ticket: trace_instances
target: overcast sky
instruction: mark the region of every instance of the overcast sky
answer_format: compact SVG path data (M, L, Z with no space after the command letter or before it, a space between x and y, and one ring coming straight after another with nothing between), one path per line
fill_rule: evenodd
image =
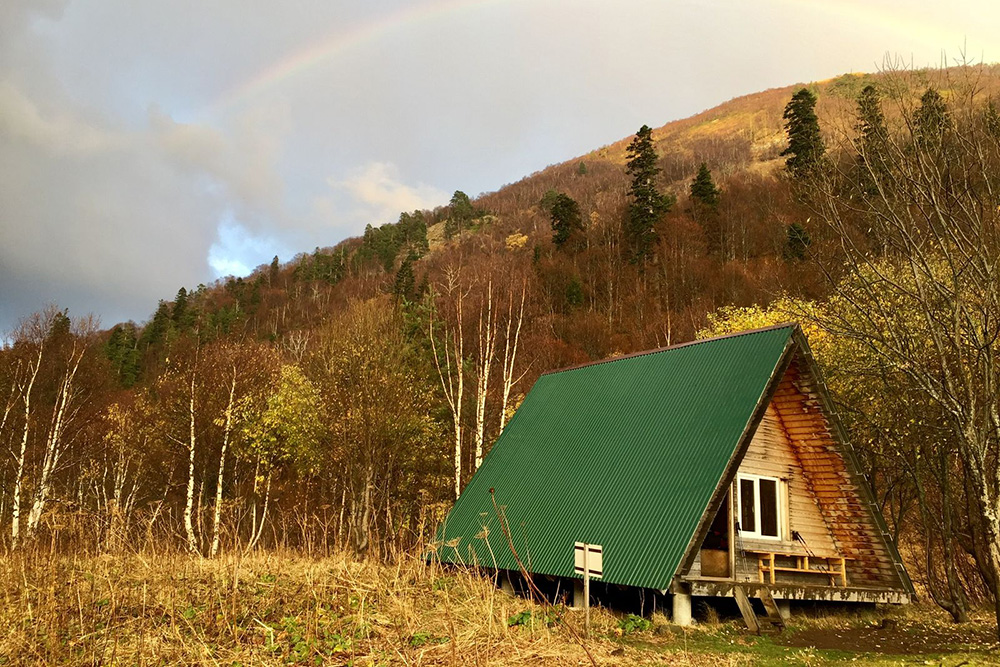
M229 274L245 273L277 254L281 259L361 233L366 223L392 222L401 210L443 205L457 188L474 196L631 134L644 122L655 127L746 93L876 68L889 52L923 67L955 59L963 48L972 60L1000 61L1000 4L994 1L844 0L472 1L184 0L0 0L0 333L47 303L101 316L102 324L148 319L159 299Z

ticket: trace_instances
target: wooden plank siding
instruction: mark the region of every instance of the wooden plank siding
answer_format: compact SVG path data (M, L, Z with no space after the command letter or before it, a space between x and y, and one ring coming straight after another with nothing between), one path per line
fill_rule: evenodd
M839 446L832 434L832 427L823 411L815 381L807 370L808 366L797 357L788 368L770 404L776 411L798 461L803 475L830 531L837 553L848 558L848 580L853 585L898 587L900 583L890 554L884 543L877 525L855 483L866 483L860 479L853 481Z
M807 555L810 549L813 554L830 555L839 554L831 529L824 517L819 503L803 470L790 438L783 428L779 414L772 402L751 442L737 473L780 478L783 482L782 487L787 495L787 502L783 502L784 522L781 541L763 539L741 538L737 545L744 550L770 550ZM799 532L806 544L792 539L792 531ZM751 555L753 574L757 572L756 557ZM777 391L783 391L784 379Z
M784 523L781 540L737 538L735 544L735 580L758 582L758 551L847 558L848 587L879 588L897 588L901 585L890 554L882 538L877 524L856 485L864 481L853 479L826 417L808 366L797 354L784 374L738 469L739 473L782 479ZM778 583L818 586L829 585L818 575L780 572ZM686 576L696 580L701 576L699 558L695 560ZM730 505L737 511L736 484L730 488ZM793 531L803 539L792 539Z

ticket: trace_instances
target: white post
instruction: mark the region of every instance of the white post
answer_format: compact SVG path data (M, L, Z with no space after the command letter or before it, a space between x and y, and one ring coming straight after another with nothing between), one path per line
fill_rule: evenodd
M680 626L691 626L691 595L684 593L678 592L673 594L673 623Z

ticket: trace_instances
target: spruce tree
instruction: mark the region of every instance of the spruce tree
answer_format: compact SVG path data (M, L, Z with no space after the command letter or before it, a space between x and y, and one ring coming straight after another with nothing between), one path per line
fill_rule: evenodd
M468 195L461 191L455 191L449 203L449 217L445 225L445 234L446 238L451 239L456 233L460 233L475 216L475 210Z
M570 238L574 231L582 231L583 227L580 210L578 203L566 194L560 193L554 199L551 205L550 212L554 243L561 248Z
M786 157L786 166L790 174L797 179L806 178L816 173L821 164L825 149L821 135L817 117L815 113L816 97L808 89L804 88L794 94L784 111L785 127L789 142L788 147L780 154Z
M867 85L858 96L856 129L858 134L856 144L859 166L859 185L863 192L872 193L876 186L875 179L886 171L886 154L888 138L888 131L881 105L881 98L876 88L872 85Z
M786 245L784 251L784 256L786 260L803 260L812 241L810 236L803 226L796 222L787 226L786 231Z
M914 115L915 138L918 146L927 150L940 148L943 142L944 136L951 126L951 118L946 104L940 93L935 88L928 88L921 98L921 104Z
M983 116L985 127L988 133L995 138L1000 138L1000 113L992 99L985 108Z
M644 124L639 130L627 149L628 160L626 172L633 177L629 192L631 197L626 225L626 242L629 252L629 258L632 263L642 264L651 256L657 236L655 225L673 204L673 198L660 193L655 184L656 177L660 172L651 136L652 130Z
M106 358L111 362L112 367L115 371L122 387L127 388L133 386L138 379L139 371L139 353L137 346L136 329L132 323L116 325L113 329L104 349Z
M176 295L172 311L172 319L178 327L183 327L183 324L187 316L187 289L181 286Z
M403 261L395 276L393 292L397 300L406 303L413 302L416 291L416 283L412 265L418 258L416 254L411 251Z
M280 270L280 264L279 259L277 255L275 255L270 265L269 276L269 282L272 287L274 286L278 279Z
M706 163L702 162L700 166L698 173L691 185L690 192L692 198L710 207L715 207L719 201L720 191L715 184Z

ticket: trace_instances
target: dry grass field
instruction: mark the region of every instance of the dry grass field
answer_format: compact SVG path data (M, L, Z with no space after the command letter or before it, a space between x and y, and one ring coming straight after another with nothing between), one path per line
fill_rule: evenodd
M211 560L175 554L141 554L74 558L37 553L0 558L0 664L123 665L582 665L607 665L656 664L721 665L784 664L1000 664L989 616L962 628L946 624L941 616L926 608L796 620L791 630L778 637L749 637L737 621L720 621L712 613L695 628L679 629L657 614L648 620L595 609L592 635L584 648L575 636L583 621L579 612L561 609L561 614L498 590L487 576L446 570L411 559L392 565L361 562L348 556L314 559L288 553L269 553ZM894 615L896 628L885 630L878 625L886 613Z

